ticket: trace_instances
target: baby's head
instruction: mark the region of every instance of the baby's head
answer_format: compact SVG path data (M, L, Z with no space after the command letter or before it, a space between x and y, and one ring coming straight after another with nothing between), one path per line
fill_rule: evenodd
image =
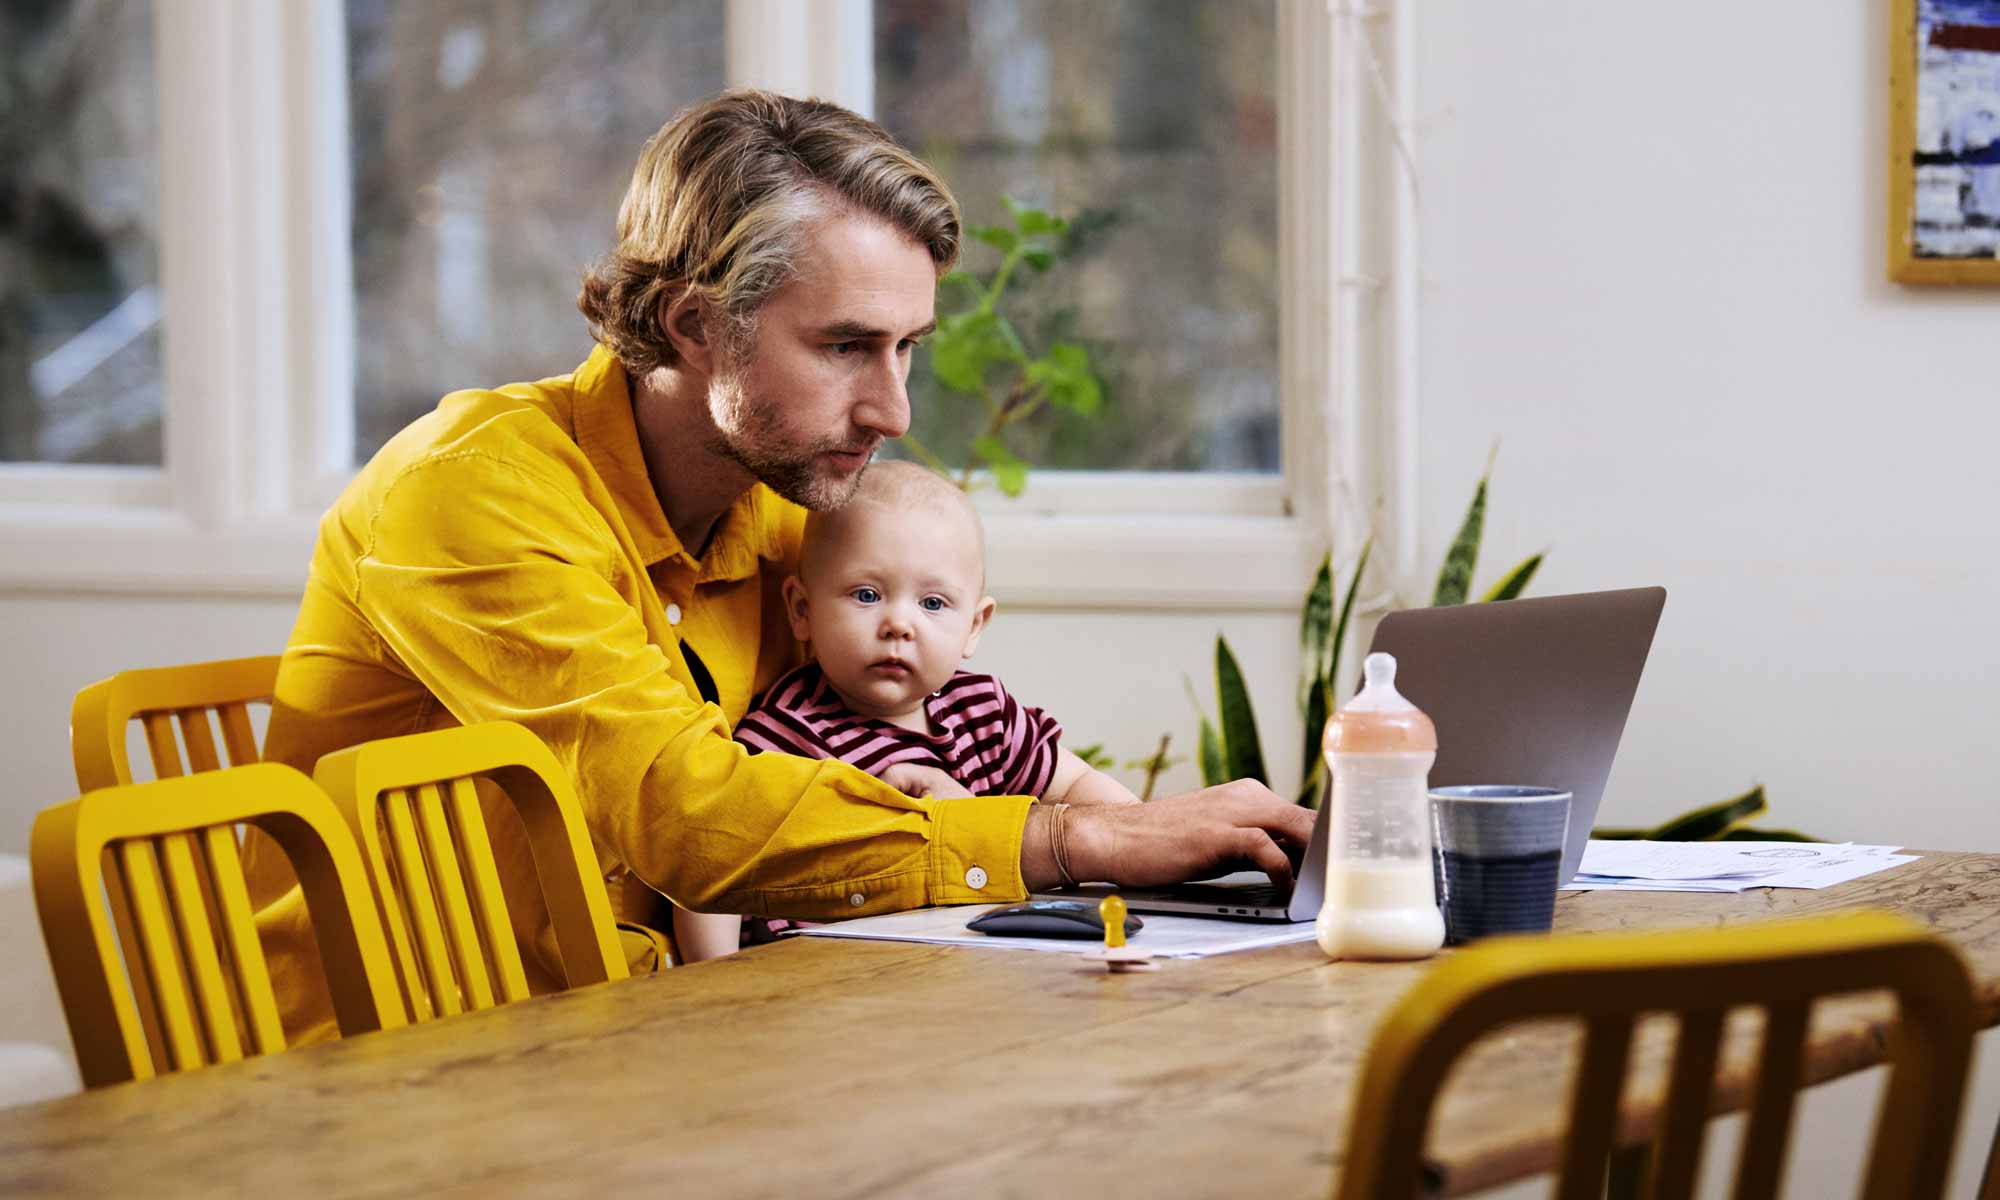
M783 594L794 635L809 644L830 684L854 713L886 719L915 711L929 693L940 687L972 652L996 604L984 591L984 543L978 515L964 492L936 473L910 462L884 461L869 465L852 500L841 508L808 515L798 574L786 580Z

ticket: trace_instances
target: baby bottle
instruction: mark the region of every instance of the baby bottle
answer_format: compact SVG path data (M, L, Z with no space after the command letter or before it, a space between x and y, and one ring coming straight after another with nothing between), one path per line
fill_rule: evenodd
M1320 818L1329 822L1326 894L1317 921L1317 939L1324 952L1333 959L1412 959L1430 956L1442 945L1445 927L1435 898L1427 777L1438 745L1432 721L1394 689L1395 659L1386 653L1373 653L1364 662L1365 687L1327 722L1322 748L1332 781L1328 812Z

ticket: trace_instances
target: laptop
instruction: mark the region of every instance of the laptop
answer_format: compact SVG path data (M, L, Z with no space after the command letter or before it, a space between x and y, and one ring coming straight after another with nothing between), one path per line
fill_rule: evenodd
M1559 878L1567 884L1580 862L1665 601L1665 589L1654 587L1394 612L1382 620L1371 647L1397 658L1397 689L1432 718L1441 745L1428 780L1433 787L1485 783L1560 787L1574 796ZM1201 882L1156 889L1121 889L1098 884L1042 895L1096 899L1116 889L1132 910L1274 922L1315 920L1323 894L1329 823L1323 817L1316 824L1292 895L1280 895L1261 871L1244 871Z

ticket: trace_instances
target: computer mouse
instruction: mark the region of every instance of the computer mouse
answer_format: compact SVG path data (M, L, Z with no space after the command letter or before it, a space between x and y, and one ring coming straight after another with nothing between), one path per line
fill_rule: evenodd
M987 911L967 923L968 929L995 936L1049 937L1091 939L1103 939L1104 925L1096 902L1060 899L1036 899ZM1128 937L1144 927L1139 917L1127 915L1124 931Z

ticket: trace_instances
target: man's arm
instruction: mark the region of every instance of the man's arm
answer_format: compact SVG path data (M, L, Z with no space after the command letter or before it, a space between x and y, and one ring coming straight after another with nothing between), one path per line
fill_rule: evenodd
M1250 866L1265 871L1282 890L1293 882L1292 851L1301 857L1312 832L1315 814L1279 798L1255 781L1241 780L1140 805L1103 805L1068 809L1063 824L1066 858L1078 882L1108 882L1125 886L1156 886L1203 878ZM1052 841L1054 807L1036 806L1029 811L1022 841L1021 872L1029 890L1045 890L1061 884Z

